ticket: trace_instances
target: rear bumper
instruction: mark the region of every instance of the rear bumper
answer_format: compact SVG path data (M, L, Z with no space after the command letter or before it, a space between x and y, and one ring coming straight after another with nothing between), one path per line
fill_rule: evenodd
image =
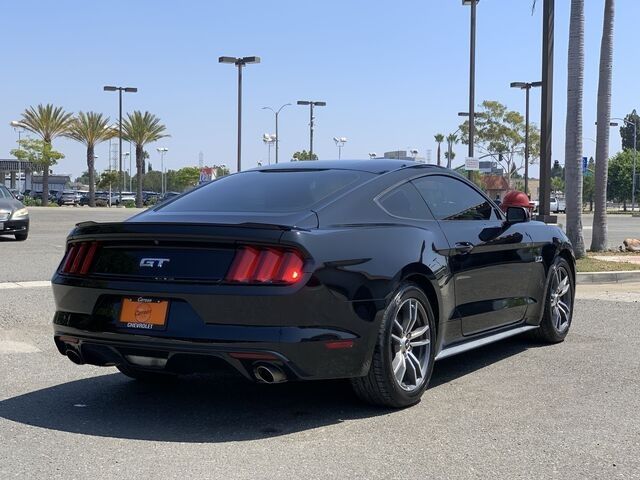
M371 308L362 309L358 302L348 302L323 287L305 287L286 295L238 295L194 293L193 289L173 293L127 289L123 291L79 286L79 280L54 277L53 287L57 310L53 320L55 342L62 355L69 349L80 356L83 362L96 365L137 365L130 359L142 356L162 359L162 369L178 373L213 370L221 360L252 380L255 366L264 362L275 364L285 372L288 380L307 380L358 377L367 373L378 329L380 316ZM145 296L167 299L171 302L165 330L137 330L121 325L118 321L122 297ZM57 282L77 283L68 286Z
M287 380L307 380L354 377L366 374L368 367L363 355L362 343L354 337L350 347L338 349L327 348L325 341L275 341L265 336L265 332L256 332L256 327L241 327L252 331L243 332L248 336L264 337L263 341L246 342L218 341L203 342L186 339L160 338L137 335L88 332L55 324L54 340L59 352L65 356L71 349L84 363L101 366L125 365L176 373L216 372L221 361L232 367L247 378L254 380L254 367L263 364L275 365L285 372ZM294 339L301 340L305 334L294 328L289 328L285 333ZM145 359L159 359L160 366L150 367L147 361L140 363L141 356ZM328 329L324 335L333 336Z

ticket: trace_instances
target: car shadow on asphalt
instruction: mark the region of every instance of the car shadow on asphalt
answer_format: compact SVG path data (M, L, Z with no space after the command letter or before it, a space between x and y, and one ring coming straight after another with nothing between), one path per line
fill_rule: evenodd
M129 439L174 442L221 442L263 439L340 423L344 421L393 414L395 410L374 407L361 403L351 391L348 381L295 382L276 385L256 385L234 374L217 377L195 375L187 376L166 384L143 384L130 379L119 373L111 373L57 385L0 401L0 417L17 422L37 427L87 435ZM435 388L536 346L530 342L517 338L438 362L437 361L430 388ZM429 402L429 389L423 397L423 402Z

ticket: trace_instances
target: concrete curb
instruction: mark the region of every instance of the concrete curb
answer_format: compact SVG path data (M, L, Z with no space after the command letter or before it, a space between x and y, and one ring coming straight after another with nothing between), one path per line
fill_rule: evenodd
M598 284L617 283L640 282L640 270L635 270L633 271L622 271L600 272L583 272L577 274L577 284Z

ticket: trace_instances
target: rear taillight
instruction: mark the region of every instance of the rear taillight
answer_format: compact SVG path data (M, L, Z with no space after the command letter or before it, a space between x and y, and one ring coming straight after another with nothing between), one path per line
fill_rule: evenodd
M301 279L304 261L299 252L272 248L243 247L238 249L231 266L226 276L225 280L229 282L249 283L293 284Z
M85 275L89 272L99 246L98 242L81 242L79 243L75 243L70 246L64 259L63 260L60 272L66 274Z

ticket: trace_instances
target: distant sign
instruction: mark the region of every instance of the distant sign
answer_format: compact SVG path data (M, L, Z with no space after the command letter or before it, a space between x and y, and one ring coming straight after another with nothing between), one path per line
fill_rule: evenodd
M480 168L480 164L479 159L470 157L466 157L465 160L465 170L470 171L478 171Z
M587 172L588 168L588 158L586 157L582 157L582 170L583 174Z

